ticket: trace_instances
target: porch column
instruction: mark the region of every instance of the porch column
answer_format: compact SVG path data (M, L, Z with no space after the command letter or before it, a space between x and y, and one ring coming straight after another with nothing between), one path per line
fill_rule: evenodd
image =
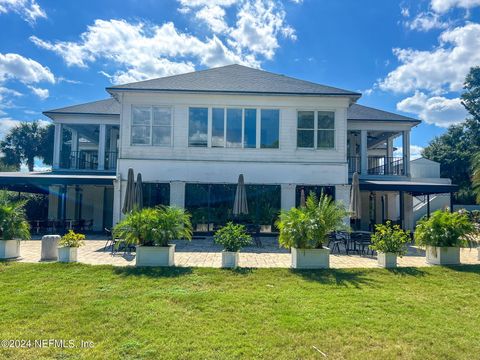
M404 229L413 231L413 196L410 194L405 192L401 192L401 198L400 200L402 205L401 207L403 211L403 224L402 224Z
M113 185L114 190L113 199L113 205L112 224L113 226L117 224L120 220L121 216L121 209L122 205L121 200L122 200L121 185L121 179L120 175L117 175L117 178L114 180Z
M402 144L403 154L404 168L405 176L410 176L410 130L407 130L402 132Z
M289 210L294 207L295 207L295 195L296 185L294 184L281 184L281 209L284 210Z
M186 183L182 181L172 181L170 184L170 204L171 206L175 206L181 208L185 208L185 191Z
M77 168L78 166L78 158L79 160L78 151L78 131L74 130L71 130L71 152L73 156L72 157L74 161L73 162L71 165L72 168Z
M105 159L106 139L106 126L105 124L101 124L100 126L99 124L99 135L98 156L98 170L104 170L105 168Z
M348 210L350 206L350 193L351 185L335 185L335 201L343 203L348 212ZM348 216L344 218L344 222L346 225L350 225L350 217Z
M53 166L52 164L53 169L59 169L60 167L60 154L62 146L62 142L63 138L62 139L63 131L63 125L60 123L55 123L54 126L54 145L53 162Z
M392 158L393 156L393 137L389 137L387 140L387 151L386 155L388 158Z
M367 144L368 139L368 134L367 130L361 130L360 135L361 135L360 144L360 153L361 161L360 159L361 167L361 174L364 175L368 175L368 151L367 149L368 143Z

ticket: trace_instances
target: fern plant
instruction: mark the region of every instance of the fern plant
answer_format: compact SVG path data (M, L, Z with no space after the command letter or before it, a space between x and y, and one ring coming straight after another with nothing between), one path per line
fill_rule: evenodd
M349 214L343 204L335 202L330 196L322 193L319 199L314 193L310 193L306 201L305 207L297 208L293 208L287 211L282 211L276 225L280 231L279 244L284 247L289 248L293 247L306 249L311 248L322 248L327 241L328 236L331 232L344 230L348 232L349 228L343 221Z
M115 226L113 232L115 237L124 239L126 243L147 246L168 246L172 240L181 239L191 240L192 236L192 226L190 220L190 215L183 209L175 207L169 207L161 206L156 208L146 208L140 211L135 211L130 213L121 221Z

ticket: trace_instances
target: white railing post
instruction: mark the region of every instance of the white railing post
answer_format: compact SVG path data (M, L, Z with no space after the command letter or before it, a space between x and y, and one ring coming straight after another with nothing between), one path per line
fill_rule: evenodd
M105 124L101 124L100 126L99 124L99 135L98 156L98 170L104 170L105 168L105 160L106 140L106 126Z

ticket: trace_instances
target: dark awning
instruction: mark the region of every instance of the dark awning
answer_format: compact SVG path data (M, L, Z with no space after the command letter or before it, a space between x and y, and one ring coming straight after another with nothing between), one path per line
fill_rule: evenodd
M83 174L59 174L52 172L33 173L25 172L0 172L0 188L6 190L23 192L42 193L47 194L48 192L49 186L56 185L113 185L113 181L115 180L115 176L111 175Z
M458 185L451 184L431 183L420 182L410 181L383 181L370 180L366 181L360 181L360 189L367 191L401 191L408 192L414 195L421 195L445 193L450 193L458 191Z

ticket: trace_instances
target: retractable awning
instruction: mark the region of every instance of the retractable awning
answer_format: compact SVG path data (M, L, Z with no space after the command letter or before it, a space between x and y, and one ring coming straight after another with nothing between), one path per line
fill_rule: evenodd
M0 172L0 189L23 192L40 193L48 194L49 186L56 185L105 185L103 186L112 185L115 179L115 175L87 174L60 174L53 172Z
M453 193L458 191L458 185L451 184L431 183L408 181L391 181L369 180L360 181L360 190L371 191L402 191L410 193L417 196L430 194L449 193Z

